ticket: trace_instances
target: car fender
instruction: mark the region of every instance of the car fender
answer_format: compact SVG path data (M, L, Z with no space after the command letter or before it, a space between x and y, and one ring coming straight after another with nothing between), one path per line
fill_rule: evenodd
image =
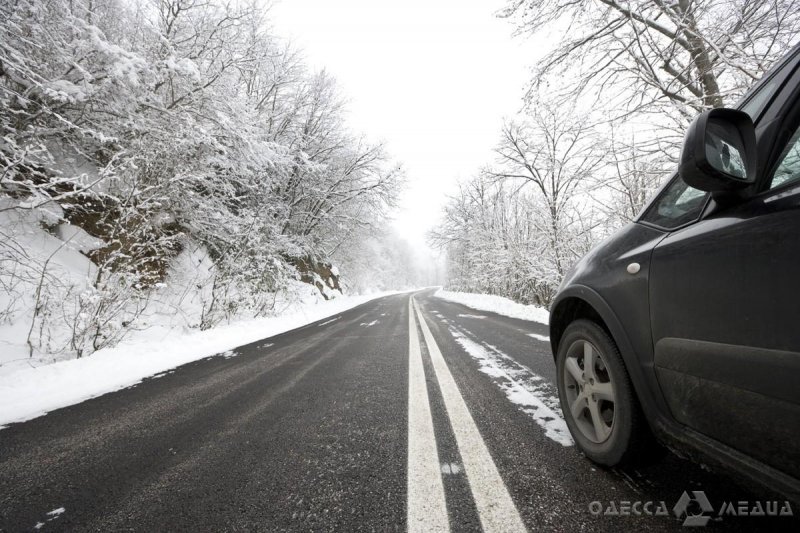
M570 319L566 317L567 322L563 323L560 315L564 313L563 304L572 299L581 300L595 312L618 347L638 398L652 428L660 434L666 432L669 420L665 413L669 412L656 379L651 360L649 364L637 355L629 338L617 315L603 297L596 291L582 284L571 284L560 292L551 306L550 325L550 339L554 360L557 356L559 340ZM554 327L561 329L554 335Z

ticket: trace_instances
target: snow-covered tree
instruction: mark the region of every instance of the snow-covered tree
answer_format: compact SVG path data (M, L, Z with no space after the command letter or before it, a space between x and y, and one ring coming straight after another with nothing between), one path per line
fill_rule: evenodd
M348 129L335 80L324 72L309 72L295 50L269 32L265 10L258 2L213 0L70 0L17 0L0 5L0 208L20 220L48 220L43 229L56 235L63 225L77 228L96 244L81 251L93 265L87 280L60 286L44 258L26 257L24 247L16 245L26 224L7 224L0 262L0 282L17 288L21 282L38 295L28 309L34 333L65 322L72 331L68 348L81 355L115 342L134 325L165 283L182 255L200 258L196 283L203 300L193 324L205 328L238 315L270 313L275 293L303 275L295 266L329 262L336 251L360 238L357 230L375 224L393 204L402 182L402 172L380 145L373 145ZM9 302L0 313L11 314ZM40 216L48 208L53 216Z
M548 90L574 96L576 92L608 93L597 98L616 104L617 117L637 111L664 113L666 104L688 121L699 111L728 104L759 78L767 68L797 41L800 28L800 4L795 0L770 0L754 2L750 0L511 0L500 15L516 20L521 33L536 33L554 27L561 40L537 65L533 85L550 82Z

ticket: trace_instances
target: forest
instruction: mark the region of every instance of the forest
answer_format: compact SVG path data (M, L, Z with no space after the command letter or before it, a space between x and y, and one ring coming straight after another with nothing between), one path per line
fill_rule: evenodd
M271 32L266 8L259 3L209 0L11 0L0 5L0 319L25 341L29 354L71 353L79 357L116 343L131 330L156 320L155 315L191 328L206 329L238 317L257 317L275 313L302 281L312 284L326 300L344 292L409 284L404 246L387 227L386 218L404 184L404 172L383 146L350 129L345 119L345 99L331 75L306 67L301 51Z

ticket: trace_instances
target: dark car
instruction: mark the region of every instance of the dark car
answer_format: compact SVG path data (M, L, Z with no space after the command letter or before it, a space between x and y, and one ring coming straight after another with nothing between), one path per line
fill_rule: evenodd
M708 463L727 467L796 501L800 500L800 47L795 47L743 98L736 109L713 109L700 115L687 132L678 170L634 221L585 256L565 279L551 307L551 342L557 365L560 402L568 425L579 448L592 460L605 466L637 462L657 448L654 439Z

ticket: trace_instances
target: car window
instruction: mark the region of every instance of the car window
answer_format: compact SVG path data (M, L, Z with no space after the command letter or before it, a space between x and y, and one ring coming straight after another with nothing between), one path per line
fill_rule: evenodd
M780 77L773 76L766 84L759 88L755 94L741 107L741 110L747 113L753 121L757 121L760 115L772 98L779 87L782 80Z
M794 57L800 54L800 46L788 54L773 67L762 80L749 91L744 96L736 107L747 113L751 117L754 122L758 121L761 115L790 74L793 68L786 68L792 66Z
M685 183L678 175L667 187L648 209L641 220L668 229L675 228L699 218L708 197L708 193L694 188Z
M798 128L788 143L780 157L780 163L773 174L770 183L770 189L792 182L800 180L800 128Z

